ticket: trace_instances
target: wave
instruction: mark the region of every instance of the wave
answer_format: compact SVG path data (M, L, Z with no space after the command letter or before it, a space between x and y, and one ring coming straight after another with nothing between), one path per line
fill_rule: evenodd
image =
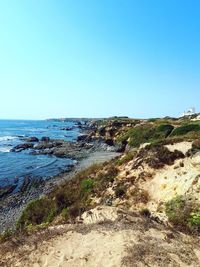
M41 166L38 166L34 169L36 170L50 166L58 161L56 160L58 159L55 159L50 162Z
M0 137L0 142L5 141L7 141L17 139L17 137L15 136L4 136Z
M11 149L7 147L0 147L0 152L6 153L10 152Z

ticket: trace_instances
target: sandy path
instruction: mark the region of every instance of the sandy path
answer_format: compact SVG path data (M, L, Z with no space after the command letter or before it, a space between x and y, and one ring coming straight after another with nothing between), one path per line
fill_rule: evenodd
M38 242L38 234L41 238L42 233L34 234L31 236L27 237L27 241L18 246L15 246L12 250L7 243L7 252L0 254L0 266L5 267L86 267L141 267L145 266L158 267L196 267L200 266L200 256L199 237L195 236L193 237L182 233L174 232L162 225L134 214L128 214L124 211L111 207L102 206L88 212L86 218L94 212L94 221L91 217L91 222L96 221L95 217L99 217L99 222L94 224L68 225L64 226L63 231L49 238L43 238ZM113 214L118 214L118 218L114 220L115 215L111 221L106 221L109 209ZM50 231L56 231L54 229L62 226L53 226Z
M63 236L59 238L54 239L47 247L45 246L38 251L30 255L30 261L29 266L40 267L80 267L84 266L91 267L98 267L102 266L111 267L119 267L121 263L121 260L125 255L124 247L125 243L125 237L130 234L126 231L122 231L116 232L101 230L103 231L92 231L86 235L79 233L74 232L70 232ZM19 262L19 266L21 266Z

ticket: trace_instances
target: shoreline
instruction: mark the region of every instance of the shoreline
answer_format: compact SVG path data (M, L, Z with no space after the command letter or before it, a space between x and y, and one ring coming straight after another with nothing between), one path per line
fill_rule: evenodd
M113 151L104 150L96 147L95 151L89 152L89 150L85 157L78 162L72 169L59 174L46 180L42 180L42 183L36 188L32 186L23 192L18 192L14 194L9 195L4 198L0 200L1 205L0 206L0 233L7 229L15 229L15 224L17 220L20 216L23 210L30 201L37 199L44 196L48 194L63 182L71 179L79 172L91 166L96 163L102 163L110 160L120 155L121 154Z

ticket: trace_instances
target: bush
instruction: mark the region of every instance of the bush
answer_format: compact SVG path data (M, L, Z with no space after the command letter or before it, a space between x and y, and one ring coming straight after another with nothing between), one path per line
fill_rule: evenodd
M129 140L129 145L132 147L138 147L142 144L144 143L156 141L161 140L168 137L170 135L174 128L172 125L168 124L161 124L157 126L148 125L144 125L135 127L127 131L125 135L121 136L118 141L124 142L125 140Z
M148 208L143 208L140 212L141 215L145 217L150 218L151 217L151 213Z
M20 218L17 223L17 228L23 228L29 225L29 224L36 225L43 223L50 222L52 221L55 215L55 210L52 204L48 199L44 198L45 199L40 199L30 202L23 212L21 217Z
M12 230L10 229L8 229L4 231L0 236L0 241L4 242L5 241L10 238L13 234Z
M162 124L158 126L155 131L155 135L154 139L156 136L157 135L159 139L161 138L165 138L169 136L173 130L174 128L175 127L169 124Z
M199 132L200 130L200 125L198 124L187 124L189 125L184 125L177 128L173 130L172 134L170 135L175 136L185 135L188 134L190 132Z
M113 159L113 161L102 164L92 166L87 169L82 171L70 180L65 182L61 185L53 190L49 195L41 199L33 201L26 207L17 223L17 228L22 230L29 228L35 228L35 226L43 224L44 225L53 221L54 217L60 214L66 219L71 218L69 219L73 219L84 211L91 208L95 206L91 199L92 194L96 196L101 196L102 192L108 185L110 181L114 180L114 179L118 172Z
M69 208L64 208L61 213L61 215L63 219L67 220L69 216Z
M183 153L177 150L176 150L173 152L169 151L169 149L162 145L159 145L156 144L145 147L144 149L143 149L138 153L138 157L142 159L142 161L146 163L151 167L157 169L164 167L166 165L171 165L173 164L175 160L184 158L185 156ZM138 167L136 163L136 166L134 165L135 168Z
M128 152L119 159L118 159L116 163L118 164L116 165L121 165L125 164L133 159L136 154L136 151L132 151Z
M132 147L137 147L144 143L149 142L150 139L152 138L154 130L153 129L151 126L140 126L132 129L128 132L129 141L129 145Z
M147 120L149 121L147 122L155 122L160 119L158 118L151 118Z
M200 231L200 211L198 206L197 203L190 198L185 196L177 196L177 197L169 201L165 204L165 211L169 221L175 225L182 228L188 229L192 231Z
M124 196L126 192L126 191L124 186L117 186L115 190L115 193L116 197L120 198Z
M191 213L189 218L188 221L188 225L191 230L200 231L200 211L196 212L193 212Z
M135 187L134 191L131 192L132 200L133 198L134 203L142 203L147 204L150 198L149 195L148 191L147 191L143 189L139 188L136 185L136 189Z
M94 185L94 183L95 183L93 179L89 178L88 179L84 179L81 183L81 188L82 188L84 192L89 192L93 189Z

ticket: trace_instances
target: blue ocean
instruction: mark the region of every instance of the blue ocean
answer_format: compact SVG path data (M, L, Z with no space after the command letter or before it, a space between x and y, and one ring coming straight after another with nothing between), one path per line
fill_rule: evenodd
M23 151L19 153L11 152L11 149L15 146L21 143L25 143L20 139L23 137L35 137L40 138L44 137L49 137L52 139L63 139L67 141L75 141L79 135L79 131L78 127L72 127L75 126L75 122L71 121L64 122L58 121L39 121L5 120L0 120L0 187L2 187L18 182L26 176L47 178L58 174L63 171L67 170L68 166L74 162L70 159L64 158L59 158L51 156L45 155L30 155L27 151ZM66 127L73 129L66 131L62 129Z

